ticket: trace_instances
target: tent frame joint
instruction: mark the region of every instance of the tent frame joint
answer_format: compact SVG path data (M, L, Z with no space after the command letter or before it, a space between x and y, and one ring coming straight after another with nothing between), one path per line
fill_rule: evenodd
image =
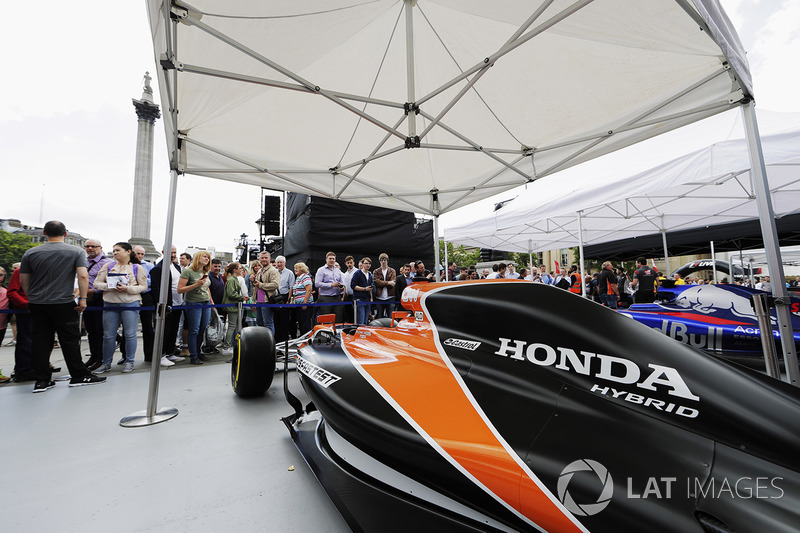
M182 70L183 65L175 62L174 58L170 58L165 54L161 54L160 58L159 63L163 70L167 71L172 70Z
M419 105L415 102L407 102L403 104L403 106L405 115L409 115L410 112L413 111L415 115L419 115L420 111L420 109Z
M406 137L405 142L405 148L409 149L414 148L419 148L421 147L420 136L416 135L412 137Z

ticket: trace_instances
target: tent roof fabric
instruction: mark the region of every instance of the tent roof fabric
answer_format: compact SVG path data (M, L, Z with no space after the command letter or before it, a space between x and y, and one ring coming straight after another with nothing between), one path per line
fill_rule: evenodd
M714 252L725 252L763 248L763 236L760 222L757 218L744 221L717 225L672 232L667 235L668 249L671 256L690 255L705 255L711 252L711 241L714 241ZM638 257L663 257L664 251L661 233L638 236L584 247L584 257L588 259L615 260L632 260ZM781 246L800 246L800 214L791 214L776 220L776 229Z
M668 247L673 232L754 220L758 218L758 207L752 182L746 141L742 139L718 143L633 176L624 176L612 182L568 192L547 186L544 181L535 183L515 200L489 217L457 227L448 228L445 236L448 241L476 246L521 252L548 250L578 246L578 215L580 211L583 245L594 254L601 252L619 254L626 246L632 250L653 248L654 235L666 230ZM780 217L797 214L800 203L800 129L791 132L761 137L774 215ZM601 247L597 244L616 242L613 246ZM650 235L645 245L642 239Z
M172 168L182 172L395 209L437 215L739 105L752 97L750 77L742 45L716 0L560 0L487 2L478 0L311 0L300 3L256 0L147 1L164 116Z

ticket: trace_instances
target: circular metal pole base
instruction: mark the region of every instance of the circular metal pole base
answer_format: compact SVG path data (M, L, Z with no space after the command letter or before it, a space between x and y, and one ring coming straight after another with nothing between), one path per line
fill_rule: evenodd
M147 410L138 411L121 419L119 424L124 427L142 427L157 424L171 419L178 415L178 411L177 408L161 408L152 416L147 416Z

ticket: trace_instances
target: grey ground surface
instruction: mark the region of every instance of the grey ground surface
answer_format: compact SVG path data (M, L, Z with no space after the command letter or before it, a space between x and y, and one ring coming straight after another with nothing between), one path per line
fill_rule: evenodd
M244 401L232 393L229 366L222 355L212 355L212 362L196 367L183 362L161 371L158 407L176 407L180 414L168 422L140 428L122 428L119 419L146 408L150 369L143 361L140 336L135 371L124 375L116 364L103 385L70 388L65 380L44 393L32 394L33 383L0 385L0 449L2 480L2 530L24 532L55 531L74 532L196 532L345 532L349 529L294 446L280 418L293 412L283 398L282 374L278 372L266 397ZM6 376L13 372L13 346L0 348L0 367ZM290 372L290 388L306 402L294 372ZM54 350L51 362L67 373L60 350ZM85 336L81 347L87 352Z

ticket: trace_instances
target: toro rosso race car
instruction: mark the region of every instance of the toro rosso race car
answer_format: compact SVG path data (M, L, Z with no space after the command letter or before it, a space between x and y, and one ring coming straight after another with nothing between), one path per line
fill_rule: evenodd
M683 285L659 290L659 302L651 304L634 304L622 313L683 343L702 350L722 353L743 362L748 358L756 363L763 363L763 356L760 333L756 314L750 302L752 296L764 292L735 285ZM789 304L792 315L792 323L796 345L800 345L800 300L791 296ZM771 313L773 339L779 344L779 333L774 308Z
M411 284L403 293L404 317L373 326L319 324L296 356L296 368L311 402L305 408L286 390L296 412L284 420L297 447L353 531L711 532L791 532L800 528L800 393L796 387L679 343L648 327L581 297L553 287L514 280ZM270 333L263 328L244 328L235 355L232 378L238 393L263 393L271 382L276 360Z

